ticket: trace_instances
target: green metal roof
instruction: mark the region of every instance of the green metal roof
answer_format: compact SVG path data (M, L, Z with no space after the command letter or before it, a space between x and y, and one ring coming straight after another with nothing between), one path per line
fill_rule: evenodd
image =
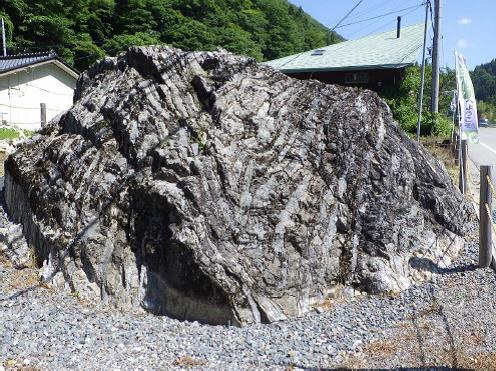
M402 29L400 38L396 37L396 30L381 33L354 40L347 41L321 48L282 58L266 62L264 63L283 72L289 72L333 71L357 69L400 68L415 64L423 42L424 24L416 24Z

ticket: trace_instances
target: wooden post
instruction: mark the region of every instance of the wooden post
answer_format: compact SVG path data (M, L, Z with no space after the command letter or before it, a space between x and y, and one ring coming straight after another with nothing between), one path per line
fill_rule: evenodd
M455 134L455 138L453 143L452 144L453 157L455 158L455 165L458 166L459 164L459 139L458 134Z
M461 143L461 150L460 148L461 154L460 164L459 183L459 188L462 194L466 194L468 187L468 182L467 177L468 179L467 171L468 173L467 164L467 140L462 140Z
M44 127L46 124L46 104L44 103L40 103L41 119L41 127Z
M480 215L479 242L479 266L482 268L489 267L492 260L492 222L493 224L492 216L488 215L486 204L491 212L492 208L492 193L489 185L488 178L491 179L492 170L492 166L480 166L480 207L479 211Z

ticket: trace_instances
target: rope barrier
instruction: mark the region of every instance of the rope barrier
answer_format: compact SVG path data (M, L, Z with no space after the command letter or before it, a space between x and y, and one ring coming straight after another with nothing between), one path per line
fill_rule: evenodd
M473 205L476 212L477 212L479 204L481 203L477 199L473 194L471 185L477 185L477 184L473 179L471 175L470 166L467 166L467 178L468 182L467 183L468 189L467 189L465 194L474 205Z
M482 267L494 266L494 257L496 257L496 248L494 239L492 236L496 235L496 225L491 208L486 201L486 197L490 196L492 201L496 195L495 188L489 173L480 169L481 175L484 174L485 178L480 179L477 183L472 179L470 166L467 166L466 176L467 184L467 188L466 196L473 204L480 224L479 235L479 266ZM474 197L471 187L479 185L480 196L485 198ZM483 214L482 206L489 220L486 221ZM490 188L483 191L482 186ZM484 184L487 180L487 186ZM482 223L485 224L484 229ZM490 227L486 225L490 223Z
M490 177L487 175L486 174L486 178L491 189L492 194L493 198L496 194L495 188Z
M495 234L496 232L496 223L493 222L493 218L492 213L490 209L488 204L486 202L485 204L485 208L487 212L490 222L491 225L494 232Z

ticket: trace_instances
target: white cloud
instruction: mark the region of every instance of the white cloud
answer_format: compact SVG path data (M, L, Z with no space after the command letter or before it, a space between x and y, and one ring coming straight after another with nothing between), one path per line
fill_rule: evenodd
M458 40L457 47L460 48L465 48L469 47L469 44L467 40L462 38L463 39Z
M467 25L472 23L472 19L468 18L462 18L458 20L458 24L463 25Z

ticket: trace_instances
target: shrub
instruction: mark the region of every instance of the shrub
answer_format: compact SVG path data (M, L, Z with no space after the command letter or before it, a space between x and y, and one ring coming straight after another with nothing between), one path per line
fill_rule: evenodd
M0 128L0 140L11 139L16 139L20 137L20 135L19 131L13 128Z
M418 118L418 94L421 77L421 70L419 66L414 66L406 69L403 79L400 85L395 87L387 87L378 93L383 97L390 107L393 113L394 118L400 125L404 131L410 134L416 134ZM451 119L443 114L433 114L429 112L431 86L429 77L431 73L431 67L429 64L426 68L426 74L423 108L421 127L421 135L427 136L434 135L448 135L451 133L452 123ZM454 72L450 70L441 74L440 79L440 91L448 91L455 86ZM449 109L452 95L440 95L439 100L439 111L447 113Z
M437 113L424 112L422 117L421 128L421 135L427 135L446 136L450 135L452 127L452 121L444 115Z

